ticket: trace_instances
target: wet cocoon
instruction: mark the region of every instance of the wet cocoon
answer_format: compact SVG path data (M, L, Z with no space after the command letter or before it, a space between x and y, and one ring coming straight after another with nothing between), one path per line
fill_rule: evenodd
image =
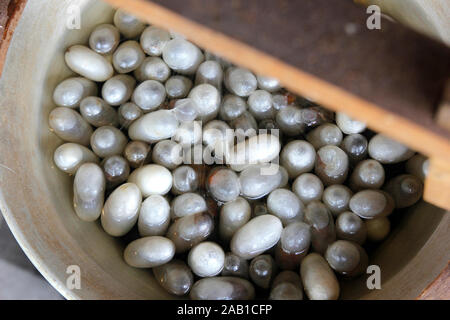
M254 258L251 262L249 268L249 273L250 277L255 284L260 287L265 289L269 288L270 283L276 271L275 261L273 259L270 254L263 254L265 255L260 255Z
M300 119L297 121L305 128L311 129L315 127L319 126L325 123L331 123L334 119L334 115L331 111L319 106L310 106L300 109ZM310 102L303 101L309 104Z
M122 154L123 151L127 143L127 139L125 135L118 129L112 126L103 126L96 129L91 136L90 142L94 153L103 158L106 157Z
M118 106L128 101L133 93L134 88L136 84L136 80L131 76L121 74L123 75L117 75L111 78L104 83L102 89L102 96L105 101L109 104L113 106Z
M385 177L385 173L383 167L378 161L371 159L360 161L354 169L350 178L350 185L354 191L364 189L379 189L383 185Z
M227 88L230 92L238 96L242 97L246 97L256 90L257 86L257 79L249 70L237 67L229 67L226 72L224 81Z
M267 119L274 117L275 111L272 106L273 104L272 99L272 95L268 92L264 90L256 90L249 96L248 100L249 110L257 120Z
M207 189L216 200L224 202L236 200L240 193L240 186L239 179L236 173L229 169L220 167L213 170L209 175L207 181Z
M249 221L251 216L251 208L247 200L243 198L239 197L232 201L226 203L222 206L220 211L219 228L219 232L222 239L226 241L229 241L235 232Z
M170 206L168 202L165 198L160 195L151 195L143 201L140 210L138 220L138 229L139 233L142 237L149 236L159 236L164 235L170 223Z
M104 229L109 235L118 237L124 235L130 231L137 221L142 199L141 193L137 185L133 183L125 183L113 191L106 201L106 202L101 215L101 223Z
M140 141L132 141L127 144L124 150L124 156L127 160L132 168L138 168L147 163L149 154L150 154L151 148L147 143Z
M322 181L326 186L333 184L341 184L345 181L347 177L349 164L348 157L339 147L328 145L318 149L317 154L315 168L315 172Z
M349 158L349 161L354 164L366 158L368 151L368 141L363 135L359 134L350 134L344 138L341 144L341 148L345 151Z
M316 253L311 253L302 260L300 271L302 280L305 291L310 300L336 300L339 296L340 289L339 284L333 272L324 258L320 255Z
M144 237L131 242L126 248L124 252L124 260L131 266L139 268L150 268L162 265L170 261L173 257L175 253L175 247L172 241L164 237L158 236L153 236L149 237Z
M395 177L390 180L386 185L385 190L388 194L392 196L395 202L395 208L403 208L411 206L417 202L421 197L423 193L423 185L422 181L418 178L412 175L407 174L403 174Z
M127 129L131 124L132 123L143 115L143 111L135 104L131 102L129 102L120 106L118 110L119 123L122 127Z
M381 134L376 134L370 141L368 147L369 156L383 164L387 164L396 163L406 160L410 158L414 155L414 152L404 145Z
M180 146L184 148L192 145L196 145L201 142L202 138L202 131L201 122L195 121L187 121L181 123L176 133L173 138Z
M54 133L62 139L68 142L72 142L80 144L88 147L92 133L92 128L80 114L76 111L66 107L57 107L50 112L49 119L49 124L51 129L53 129Z
M65 143L58 147L55 151L53 159L57 167L61 170L69 174L75 174L79 167L84 163L89 162L98 163L99 159L91 150L81 145L74 143Z
M223 73L222 67L219 63L215 61L210 60L204 62L200 64L197 70L195 80L195 85L200 84L207 83L212 85L220 91L222 87Z
M276 116L276 122L283 133L288 136L295 136L303 133L305 127L302 121L302 111L297 107L289 105L279 110Z
M185 193L178 196L173 200L172 205L172 219L175 219L190 215L191 215L207 211L207 205L205 199L201 196L195 193Z
M273 92L278 91L281 87L279 80L275 78L271 77L264 76L258 75L257 78L258 87L269 92Z
M195 170L189 166L185 165L179 167L174 170L172 174L173 176L173 180L172 193L177 194L182 194L188 192L192 192L197 190L199 183L197 174Z
M272 191L282 186L284 181L286 177L283 172L282 168L276 165L271 165L270 167L259 165L252 165L247 168L240 173L239 177L239 181L241 188L241 195L248 199L258 199L263 197L268 194Z
M328 247L325 253L325 258L329 264L332 269L348 278L356 277L366 272L368 264L368 257L365 251L361 246L356 243L345 240L338 240L332 244Z
M299 267L302 258L307 254L311 241L311 227L307 224L303 222L293 222L283 229L280 240L277 245L275 251L275 258L279 267L283 269L293 270Z
M343 133L348 134L354 134L363 132L366 128L366 127L365 123L357 120L355 120L350 117L344 113L340 112L336 112L336 122L340 129L341 129Z
M125 37L130 38L134 38L140 34L145 28L145 23L137 18L133 15L127 13L121 9L118 9L114 16L114 24Z
M143 32L140 38L140 43L145 53L151 56L158 56L162 55L163 50L166 44L170 41L171 37L169 32L163 29L159 28L155 26L148 26Z
M113 188L122 183L126 181L128 177L130 172L130 168L128 162L121 156L115 155L104 159L102 163L104 174L105 172L105 177L107 181L107 188L109 189Z
M221 247L213 242L207 241L198 244L191 249L188 256L188 265L192 268L193 273L201 277L210 277L214 276L218 274L222 271L224 265L225 255Z
M164 101L166 97L166 93L165 88L161 83L155 80L146 80L137 86L133 93L132 97L132 101L144 111L152 111L158 108ZM163 109L159 111L164 111Z
M179 253L185 252L197 244L209 237L214 228L214 222L211 216L208 213L204 212L199 214L190 215L177 219L171 224L167 233L167 237L173 241L176 247L176 252Z
M323 254L329 245L334 242L336 238L335 227L332 215L331 214L323 203L319 201L313 201L306 206L305 213L305 222L311 226L311 242L313 250L316 252Z
M164 167L160 165L153 164L149 164L133 171L129 177L128 181L134 183L138 186L141 191L143 196L147 197L154 194L164 195L169 192L172 186L172 175L170 171Z
M183 262L179 260L173 260L161 266L154 267L152 270L155 278L160 285L169 292L176 295L181 296L188 293L193 285L194 279L193 275L189 267Z
M376 220L378 219L366 220L366 224L358 215L350 211L346 211L341 213L336 220L336 234L338 239L353 241L361 245L365 242L367 235L367 230L366 225L368 221Z
M118 29L114 26L110 24L101 24L96 27L92 32L89 39L89 45L91 49L100 54L109 54L113 52L117 47L119 43L120 39L120 34Z
M213 86L207 83L196 85L190 92L188 97L192 99L195 105L199 120L206 122L216 117L218 113L221 100L220 92Z
M292 189L301 201L306 204L310 203L311 201L320 200L322 196L324 188L322 181L315 175L310 173L303 173L294 180L292 187Z
M295 193L287 189L276 189L270 193L267 199L267 206L270 213L278 217L282 222L285 226L293 222L303 220L303 214L304 206L301 200L297 197Z
M152 159L154 163L161 165L168 169L173 170L182 163L183 159L182 157L183 153L182 146L179 144L171 140L164 140L160 141L154 146L152 154Z
M180 38L176 38L167 42L162 51L163 59L171 69L179 73L184 74L194 74L197 69L199 65L204 59L203 55L199 48L190 42L184 39Z
M359 264L360 260L360 256L358 248L352 242L344 240L338 240L329 246L326 251L324 256L327 261L332 269L339 273L343 274L347 274L351 272L357 268Z
M188 78L180 75L176 75L171 77L165 82L165 87L167 94L168 97L174 99L181 98L185 98L188 94L192 87L192 81Z
M389 205L386 196L381 192L377 190L364 190L355 194L351 199L349 204L351 211L361 217L366 219L370 219L383 216L387 214Z
M240 97L234 95L230 95L230 94L225 96L222 100L222 102L221 106L219 110L220 118L226 121L229 121L237 118L243 114L247 109L247 105L245 101Z
M167 110L159 110L152 112L148 113L138 119L130 125L128 132L129 135L132 140L140 140L146 142L151 143L170 138L174 136L179 126L179 123L175 116L171 111Z
M202 135L203 143L207 146L216 147L217 144L222 144L222 143L230 145L232 144L234 135L227 130L231 130L230 126L226 122L218 120L212 120L207 123L203 128L203 137Z
M239 142L232 151L227 160L233 170L237 171L241 171L251 164L267 163L277 157L281 149L281 145L277 136L269 134L259 134L261 135L254 136L245 141Z
M253 285L247 280L236 277L211 277L201 279L194 283L190 293L190 298L193 300L250 300L254 298L255 292Z
M368 240L375 242L381 241L386 238L390 231L390 222L388 218L384 217L379 217L381 218L377 218L365 221L365 226L367 229L367 236Z
M314 129L308 133L306 137L309 142L313 145L315 149L319 149L324 146L331 145L338 146L341 144L343 137L342 133L338 126L330 123L326 123Z
M271 300L303 300L303 292L300 277L295 273L291 271L283 271L277 275L273 282L272 287L269 298Z
M53 100L57 106L73 108L77 108L82 100L86 97L91 96L97 96L97 85L92 81L88 79L81 77L73 77L65 80L58 84L53 93Z
M247 260L244 259L236 255L231 252L227 252L229 253L226 253L225 258L224 267L221 274L223 276L234 276L248 279L249 275L248 270L249 268Z
M233 235L230 246L233 253L245 259L251 259L274 246L280 238L282 230L282 224L279 218L272 215L263 215L251 219L248 223L243 226Z
M104 202L105 186L105 179L102 170L97 164L91 163L85 163L77 170L73 184L74 196L73 200L75 212L80 219L84 221L96 221L100 216Z
M112 66L110 62L105 58L99 54L84 46L80 45L75 45L69 48L68 48L65 54L65 60L68 67L73 71L79 74L88 79L99 82L105 81L112 77L114 71Z
M296 140L290 142L284 146L281 152L280 157L280 162L283 167L288 171L289 177L293 179L303 173L310 172L314 167L316 156L316 152L313 146L309 142L301 140Z
M146 57L143 61L138 68L134 71L134 75L138 81L153 80L164 82L169 78L171 71L167 65L161 58L157 57Z
M349 203L351 196L352 198L352 193L350 189L344 185L340 185L336 184L337 185L332 185L326 188L323 193L322 197L322 201L327 207L335 217L341 213L349 209Z
M118 117L117 112L102 99L94 96L84 98L81 102L80 107L80 111L82 115L89 123L95 127L108 126L118 126Z

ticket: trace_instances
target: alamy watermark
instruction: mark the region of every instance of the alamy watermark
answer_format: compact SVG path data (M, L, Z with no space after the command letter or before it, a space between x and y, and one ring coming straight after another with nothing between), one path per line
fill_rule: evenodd
M67 29L72 30L77 30L81 29L81 9L79 5L74 4L67 6L66 13L67 17L66 24ZM370 30L381 30L381 18L382 14L381 9L378 5L371 5L366 8L366 12L369 16L366 21L366 27Z
M371 15L366 19L366 25L369 30L380 30L381 28L381 10L379 6L375 5L371 5L367 7L366 12L366 13Z
M366 270L366 273L370 276L368 276L366 281L366 285L369 290L381 290L381 268L377 265L369 265ZM66 280L66 287L70 290L81 290L81 268L77 265L71 265L67 267L66 272L69 275Z
M377 265L369 265L366 271L370 276L367 278L366 283L367 288L370 290L378 289L379 291L381 288L381 270L379 266Z
M81 288L81 271L79 266L77 265L71 265L67 267L66 272L69 275L66 280L66 287L70 290L80 290Z
M69 6L68 6L66 10L67 17L66 24L67 29L72 30L77 30L81 29L81 10L79 6L74 4Z

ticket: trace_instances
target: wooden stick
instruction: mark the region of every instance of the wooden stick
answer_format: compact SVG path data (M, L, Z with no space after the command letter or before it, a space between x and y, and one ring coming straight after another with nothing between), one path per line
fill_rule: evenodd
M423 196L425 200L433 204L443 208L450 209L450 170L448 160L443 160L439 158L431 158L428 173L425 182L425 187Z

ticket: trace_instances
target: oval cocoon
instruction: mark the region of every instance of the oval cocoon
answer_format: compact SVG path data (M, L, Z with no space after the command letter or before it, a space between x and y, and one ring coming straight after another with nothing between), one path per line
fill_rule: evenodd
M338 298L340 290L338 282L334 273L324 258L320 255L316 253L311 253L302 260L300 271L302 280L305 291L310 300L335 300Z
M268 134L259 134L261 135L254 136L245 141L239 142L231 153L228 162L233 170L237 171L241 171L249 165L254 164L267 163L276 158L279 154L281 147L278 136Z
M170 261L173 257L175 253L175 247L172 241L167 238L159 236L151 236L138 239L130 243L126 248L124 252L124 260L131 266L139 268L150 268L162 265Z
M73 188L74 190L74 209L79 218L85 221L95 221L100 215L104 203L105 185L106 184L104 175L102 170L96 163L85 163L79 167L75 175Z
M110 62L104 57L85 46L81 45L74 45L67 49L65 55L65 59L66 63L70 69L86 78L94 81L101 82L105 81L112 77L114 71L112 66Z
M263 215L252 219L235 233L232 238L230 247L232 252L245 259L251 259L274 246L280 238L283 227L279 218L272 215Z
M171 172L163 166L154 164L150 164L137 169L132 172L129 177L128 181L134 183L138 186L141 191L143 196L147 197L151 195L164 195L169 192L172 186L172 180L173 180Z
M141 193L137 185L133 183L125 183L114 190L108 198L103 209L101 216L101 223L105 231L112 236L122 236L129 232L137 221L142 199Z
M138 140L146 142L151 143L170 138L176 134L179 124L179 123L174 113L169 110L160 110L148 113L141 117L131 124L128 131L129 137L133 140Z

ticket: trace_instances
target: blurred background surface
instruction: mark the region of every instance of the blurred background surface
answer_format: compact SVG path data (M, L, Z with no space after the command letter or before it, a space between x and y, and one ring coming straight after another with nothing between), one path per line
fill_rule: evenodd
M26 256L16 241L2 217L0 212L0 300L4 300L19 299L19 300L28 299L59 300L63 298L42 276L35 268Z

